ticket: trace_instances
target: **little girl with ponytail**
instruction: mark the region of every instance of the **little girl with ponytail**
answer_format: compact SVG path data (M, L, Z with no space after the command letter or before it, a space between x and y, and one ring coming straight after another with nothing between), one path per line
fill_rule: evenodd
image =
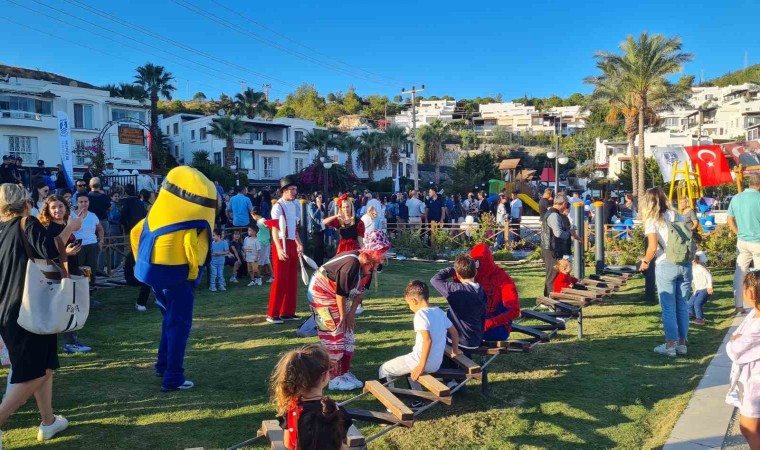
M322 391L329 382L329 355L320 344L311 344L284 354L279 361L271 377L271 397L276 406L280 421L280 425L284 431L284 444L288 449L303 450L332 449L339 450L343 445L348 430L352 422L346 411L329 398L322 395Z

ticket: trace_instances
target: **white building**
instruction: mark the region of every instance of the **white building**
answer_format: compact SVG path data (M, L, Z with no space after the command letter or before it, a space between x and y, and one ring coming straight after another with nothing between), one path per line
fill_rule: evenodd
M585 119L588 115L588 111L584 111L580 106L557 107L549 108L544 111L538 111L535 107L513 102L502 102L479 105L479 113L473 117L474 132L488 135L498 126L510 132L518 134L548 134L555 135L560 132L566 136L574 133L585 126Z
M437 119L443 122L450 122L454 120L454 115L456 107L456 101L452 100L422 100L416 108L415 116L416 120L416 127L419 128L432 122ZM392 123L405 128L408 130L412 129L412 107L393 117Z
M241 117L251 131L234 139L236 163L237 169L245 171L251 183L257 185L276 185L280 177L299 172L311 164L317 156L317 150L307 149L301 141L307 133L319 128L312 120L289 118L280 118L270 119L258 118L250 119ZM212 121L220 116L214 115L177 114L172 116L159 118L159 126L169 139L171 152L180 164L191 164L194 152L202 150L208 152L211 162L220 165L224 164L225 141L209 134ZM328 150L328 157L340 164L346 165L346 155L332 148ZM359 178L367 178L367 170L360 170L356 161L357 153L353 154L353 170ZM375 171L375 180L391 176L391 169L389 164L385 169ZM410 166L409 158L404 158L401 167L405 176ZM365 131L376 132L369 129L356 129L348 133L358 137Z
M79 87L79 82L71 81L67 86L50 81L5 76L0 78L0 153L23 158L24 167L36 166L37 159L43 159L47 167L53 167L61 162L59 150L57 111L67 112L71 126L72 145L76 152L92 144L92 139L98 137L104 128L108 127L103 136L106 159L113 161L116 169L151 171L150 153L146 145L119 144L118 127L143 128L140 124L122 121L127 118L136 119L147 124L150 114L147 106L137 101L111 97L108 91L87 87ZM74 169L83 168L87 160L82 154L76 154L74 162Z

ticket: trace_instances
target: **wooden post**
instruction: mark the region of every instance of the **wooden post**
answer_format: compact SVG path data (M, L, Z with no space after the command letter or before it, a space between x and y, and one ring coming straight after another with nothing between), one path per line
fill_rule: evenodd
M431 221L429 222L428 222L430 226L430 239L431 249L435 251L436 251L436 244L435 231L437 222Z

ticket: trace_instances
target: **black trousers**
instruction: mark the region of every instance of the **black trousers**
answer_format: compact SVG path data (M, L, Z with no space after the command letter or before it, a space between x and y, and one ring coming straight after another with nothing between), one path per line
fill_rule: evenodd
M151 289L148 285L142 284L141 284L136 304L142 306L146 306L149 296Z
M319 232L313 232L312 234L314 258L315 263L319 266L323 266L325 255L325 240L324 231Z
M550 292L552 292L553 288L553 284L556 277L558 273L555 268L556 263L559 258L556 258L553 250L541 249L541 255L543 260L546 268L544 295L548 297Z

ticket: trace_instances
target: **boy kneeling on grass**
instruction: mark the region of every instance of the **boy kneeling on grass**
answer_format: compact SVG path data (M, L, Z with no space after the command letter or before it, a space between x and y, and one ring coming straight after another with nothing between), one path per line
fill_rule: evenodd
M443 360L447 331L453 344L454 352L458 353L459 334L444 312L440 308L429 305L429 288L423 281L415 280L409 283L404 292L404 298L410 309L415 313L413 321L416 334L415 344L411 353L398 357L384 363L379 370L379 376L381 380L390 377L397 377L409 375L410 385L413 389L421 390L421 386L416 381L422 374L436 372L440 367Z

